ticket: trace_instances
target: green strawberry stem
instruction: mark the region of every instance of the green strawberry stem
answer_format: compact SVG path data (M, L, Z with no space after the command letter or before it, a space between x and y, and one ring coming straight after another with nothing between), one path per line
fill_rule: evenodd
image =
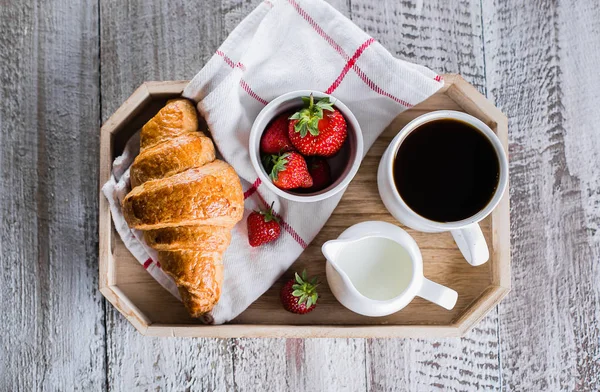
M267 222L274 221L279 223L279 218L277 217L273 211L273 207L274 203L273 201L270 206L265 210L263 210L255 211L264 217L264 221Z
M314 136L319 135L318 123L323 117L323 110L334 111L333 104L327 96L319 100L315 103L312 93L309 97L301 97L306 107L289 117L290 120L298 120L294 127L295 132L299 132L301 137L305 137L309 133Z
M295 277L296 283L292 287L293 291L292 294L294 297L298 297L298 305L305 304L306 308L309 308L317 302L318 296L316 289L318 285L317 278L313 278L310 282L307 276L306 270L304 270L301 277L298 273L295 273Z
M274 165L273 159L273 155L263 155L261 159L264 167L267 173L271 173L272 169Z
M285 153L281 155L271 155L269 159L271 167L270 176L272 180L277 181L279 172L283 171L286 169L288 161L289 153Z

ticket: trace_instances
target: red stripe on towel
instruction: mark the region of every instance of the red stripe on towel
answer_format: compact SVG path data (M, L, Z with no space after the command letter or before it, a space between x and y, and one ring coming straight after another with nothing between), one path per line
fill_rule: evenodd
M288 0L289 3L295 8L299 15L303 17L315 30L318 34L322 37L344 58L348 59L349 57L341 47L323 30L305 10L301 8L295 0Z
M376 84L369 78L368 78L360 68L354 69L357 74L363 81L366 85L374 91L379 94L387 97L408 108L412 107L413 105L401 99L396 97L389 93L385 91Z
M374 38L370 38L365 42L358 48L354 54L347 62L345 66L342 71L338 77L329 88L325 91L327 94L331 94L335 91L342 81L348 72L354 65L355 63L367 47L369 47L375 40Z
M226 63L232 68L236 67L235 66L235 64L226 54L219 50L217 50L216 53L217 55L221 56Z
M258 101L264 105L268 105L268 101L267 101L254 92L246 82L242 79L240 79L240 85L250 96Z
M278 217L280 219L280 223L281 225L303 249L305 249L308 245L293 228L293 227L286 222L280 214L274 213L274 215ZM268 207L269 205L259 192L256 192L256 193L260 199L263 204Z
M146 269L150 268L149 267L153 262L154 261L150 258L149 258L144 262L143 267Z
M348 62L351 58L343 49L340 45L335 42L314 20L295 0L288 0L288 3L294 7L300 16L304 18L315 30L319 35L323 38ZM369 78L365 74L355 63L351 67L369 88L379 94L387 97L395 101L408 108L413 106L413 105L387 92L377 85Z
M257 188L261 185L262 181L258 177L256 180L246 192L244 192L244 200L251 196L256 192Z
M269 103L262 98L252 90L248 84L242 79L240 79L240 86L252 97L258 101L265 105ZM232 68L238 68L242 69L242 72L246 70L245 66L240 62L234 63L226 54L217 49L216 54L222 57L225 62Z

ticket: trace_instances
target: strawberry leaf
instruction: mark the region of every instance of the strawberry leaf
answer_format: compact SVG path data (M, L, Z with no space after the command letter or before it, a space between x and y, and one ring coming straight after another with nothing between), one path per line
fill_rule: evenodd
M297 283L301 285L304 283L304 282L298 273L295 273L295 278Z
M304 137L309 133L313 136L317 136L319 133L318 125L320 120L323 119L323 110L334 111L333 105L328 97L323 98L315 103L312 93L309 97L302 97L305 107L291 116L290 119L297 120L297 122L294 127L295 131L300 133L300 137Z
M270 172L270 176L272 180L277 181L279 172L283 171L286 169L288 161L289 153L286 153L280 156L276 155L272 155L273 166Z
M310 308L313 302L312 297L308 297L306 304L306 307L309 308Z
M316 136L320 135L319 134L318 124L320 120L320 118L314 117L313 119L312 117L310 124L308 125L308 129L311 134L311 135Z
M273 211L273 207L274 203L273 201L270 206L265 210L262 210L258 211L264 218L264 222L276 221L278 224L280 220Z
M272 170L274 165L273 156L271 155L264 155L262 158L263 167L264 167L267 173L270 173Z
M300 305L306 302L306 301L308 297L306 294L302 294L299 299L298 302L299 306Z
M315 110L315 114L316 118L320 118L319 119L323 118L323 109L318 107L316 107Z
M321 99L316 103L316 107L320 109L322 113L322 110L334 111L333 104L330 100L329 97L325 97Z
M304 291L302 290L294 290L292 293L293 296L298 297L302 296L304 293Z

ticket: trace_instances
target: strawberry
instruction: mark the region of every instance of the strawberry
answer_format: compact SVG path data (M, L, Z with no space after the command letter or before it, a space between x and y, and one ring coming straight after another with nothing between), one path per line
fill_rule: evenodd
M280 115L274 120L269 125L266 129L261 138L260 145L261 152L268 154L279 154L283 152L294 151L295 149L288 136L289 120L288 121L289 113L285 113Z
M250 246L256 247L272 241L278 238L280 234L280 230L279 219L274 214L272 208L273 204L266 210L254 211L248 216L247 221L248 238Z
M318 298L318 294L316 288L318 285L317 278L313 278L309 281L305 269L300 277L299 273L295 273L295 278L288 281L281 289L280 296L284 309L290 312L298 314L305 314L311 312L316 306Z
M314 184L308 170L304 157L296 152L287 152L280 155L273 155L265 157L263 160L264 165L267 169L271 168L270 173L270 177L275 185L281 189L306 188L310 187Z
M309 173L313 180L313 186L307 189L307 191L312 192L316 192L326 188L332 183L330 167L328 163L324 158L315 157L307 162Z
M290 120L288 132L289 139L299 152L306 156L311 156L315 155L327 157L332 156L338 152L346 139L347 135L347 126L346 121L343 116L338 110L334 108L328 97L323 98L315 103L311 93L311 96L302 98L307 106L298 112L289 117Z

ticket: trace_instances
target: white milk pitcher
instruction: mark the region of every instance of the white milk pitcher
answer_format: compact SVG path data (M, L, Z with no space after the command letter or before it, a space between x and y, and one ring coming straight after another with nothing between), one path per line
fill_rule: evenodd
M328 283L333 294L342 305L356 313L373 317L385 316L397 312L409 304L416 295L450 310L455 306L458 295L456 291L426 279L423 275L422 257L417 244L409 234L398 226L382 221L366 221L347 228L336 240L327 241L322 247L322 251L327 260L326 273Z

